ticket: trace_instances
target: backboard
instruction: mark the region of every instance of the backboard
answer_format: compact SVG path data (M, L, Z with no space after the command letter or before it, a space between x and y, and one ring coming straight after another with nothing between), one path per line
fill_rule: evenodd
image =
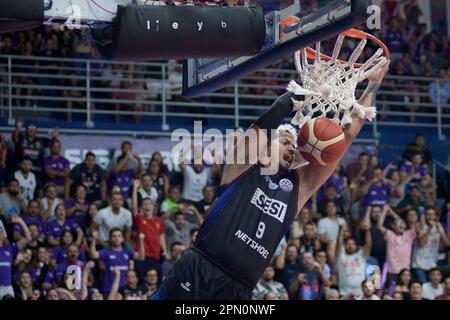
M210 59L200 58L185 60L184 67L183 89L182 95L186 97L196 97L222 88L228 83L236 80L258 69L263 68L293 53L299 49L310 46L315 43L335 36L348 29L359 25L366 21L369 0L326 0L316 1L316 9L310 13L305 13L302 9L301 1L297 1L282 10L265 12L266 36L263 47L257 55L244 57L231 57ZM263 7L265 0L260 0Z

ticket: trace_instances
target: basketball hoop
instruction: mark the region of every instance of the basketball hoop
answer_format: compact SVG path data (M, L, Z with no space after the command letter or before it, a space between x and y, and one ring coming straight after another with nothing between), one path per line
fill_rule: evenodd
M306 98L302 101L293 100L296 114L292 121L296 125L301 126L314 117L325 117L330 114L334 115L332 119L342 127L352 122L351 114L355 114L361 118L371 121L375 116L376 112L375 107L364 107L357 102L355 95L356 86L363 81L383 68L389 59L390 55L389 50L383 42L372 35L356 29L351 29L340 34L337 40L331 57L320 52L321 42L316 43L316 49L308 48L297 51L294 56L296 68L300 75L302 84L301 86L293 80L289 83L287 90L297 95L302 95ZM362 40L353 52L348 61L338 59L345 36ZM368 39L377 43L380 47L372 57L362 64L356 62L364 50ZM309 64L308 60L314 60L313 64Z

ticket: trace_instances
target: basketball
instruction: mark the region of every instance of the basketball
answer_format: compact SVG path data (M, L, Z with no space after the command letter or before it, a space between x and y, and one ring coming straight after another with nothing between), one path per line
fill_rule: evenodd
M346 145L344 133L338 124L327 118L317 118L309 121L303 126L298 137L298 144L299 150L304 159L315 165L327 165L332 163L337 160L341 156L345 149Z

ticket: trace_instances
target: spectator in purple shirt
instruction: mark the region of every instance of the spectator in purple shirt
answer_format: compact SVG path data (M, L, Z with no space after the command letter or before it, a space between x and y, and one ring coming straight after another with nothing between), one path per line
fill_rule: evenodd
M392 56L398 55L401 55L403 48L404 42L405 44L403 32L401 28L398 19L399 18L393 17L389 20L388 26L385 32L384 41L386 41L386 43L389 43L389 48Z
M121 272L120 283L119 287L122 288L126 285L126 275L128 270L134 269L134 263L133 259L138 260L145 260L144 242L144 237L140 235L139 239L140 243L140 252L138 253L123 249L124 239L121 229L115 228L110 231L110 247L99 251L96 248L96 240L98 235L96 231L92 232L93 238L90 247L91 259L100 259L105 265L105 272L103 280L103 293L107 295L111 290L114 278L114 268L119 268Z
M86 188L82 185L78 185L76 188L75 197L69 199L65 201L65 206L68 219L77 223L82 229L82 230L86 230L87 223L86 219L89 207L89 204L86 199Z
M429 174L427 166L423 162L423 157L421 153L417 153L412 156L412 161L406 161L401 165L400 170L400 174L402 181L410 179L410 181L407 186L407 191L413 186L419 186L420 182L423 177Z
M48 290L52 288L56 281L54 270L50 265L50 255L46 248L47 247L38 247L33 264L32 273L33 283L36 289L41 290Z
M121 188L123 195L125 199L129 198L131 194L131 185L134 178L139 178L142 171L142 163L140 157L136 154L132 155L132 144L128 141L124 141L121 146L121 152L120 156L114 158L110 161L106 170L109 176L109 183L110 187L117 185Z
M421 153L417 153L412 156L412 160L410 161L406 161L402 164L401 168L401 172L405 172L408 174L412 173L414 174L419 173L421 178L422 177L428 174L428 170L426 165L423 162L423 157ZM419 176L416 177L419 178Z
M39 203L37 200L31 200L28 205L27 214L22 217L26 225L29 226L33 224L37 225L39 229L39 239L45 239L46 225L44 221L40 216ZM18 241L25 236L23 228L17 223L14 227L14 235L13 237L14 241Z
M14 297L14 291L12 285L12 277L13 263L17 254L21 250L25 248L25 247L31 239L30 231L24 221L19 217L19 216L15 215L11 217L11 222L18 224L24 230L25 236L16 243L10 243L7 238L6 234L0 230L0 300L7 297L7 296Z
M78 246L73 243L68 246L67 251L67 261L64 261L57 265L55 273L57 279L62 279L67 270L67 269L70 265L74 265L79 267L82 268L84 267L84 263L81 259L80 254L80 250Z
M46 176L46 182L51 182L55 184L57 189L58 194L63 194L64 188L64 184L65 178L69 176L70 170L70 165L67 159L60 155L61 149L61 143L57 140L52 140L50 147L51 155L44 160L44 169Z
M378 167L379 168L375 168L373 172L374 176L366 194L365 199L365 206L379 206L381 207L388 203L391 189L390 184L386 183L384 177L384 173L382 169Z
M52 264L56 264L56 265L67 262L68 257L67 256L67 249L69 245L73 243L73 236L71 232L67 230L64 230L61 235L60 238L60 243L53 248L51 254Z
M54 246L58 245L60 242L60 237L63 231L67 230L77 235L75 243L78 246L80 246L83 238L83 232L77 223L71 220L66 219L66 211L64 205L65 204L61 204L56 207L55 212L55 219L48 223L47 228L47 238L49 245Z

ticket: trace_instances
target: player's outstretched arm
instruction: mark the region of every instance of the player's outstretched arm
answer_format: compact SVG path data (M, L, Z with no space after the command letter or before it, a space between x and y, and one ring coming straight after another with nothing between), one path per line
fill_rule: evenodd
M300 202L306 201L328 178L334 171L339 164L342 158L359 133L365 123L365 119L362 119L356 115L352 115L352 123L343 129L345 136L346 147L339 158L335 162L325 166L316 166L310 165L297 169L300 180L300 188L305 192L304 196L307 199L299 199ZM389 61L380 71L368 78L369 83L365 91L360 98L358 102L365 107L373 106L377 92L389 67Z
M234 150L234 159L233 164L227 164L224 169L222 184L229 183L243 173L250 167L258 162L262 150L266 149L271 136L270 135L272 129L276 129L282 123L285 118L292 118L293 108L292 98L294 97L298 100L300 98L289 91L277 98L277 99L266 112L257 119L244 134L236 135L236 142L234 146L227 147L228 155L230 150ZM236 161L239 159L244 160L240 162Z

